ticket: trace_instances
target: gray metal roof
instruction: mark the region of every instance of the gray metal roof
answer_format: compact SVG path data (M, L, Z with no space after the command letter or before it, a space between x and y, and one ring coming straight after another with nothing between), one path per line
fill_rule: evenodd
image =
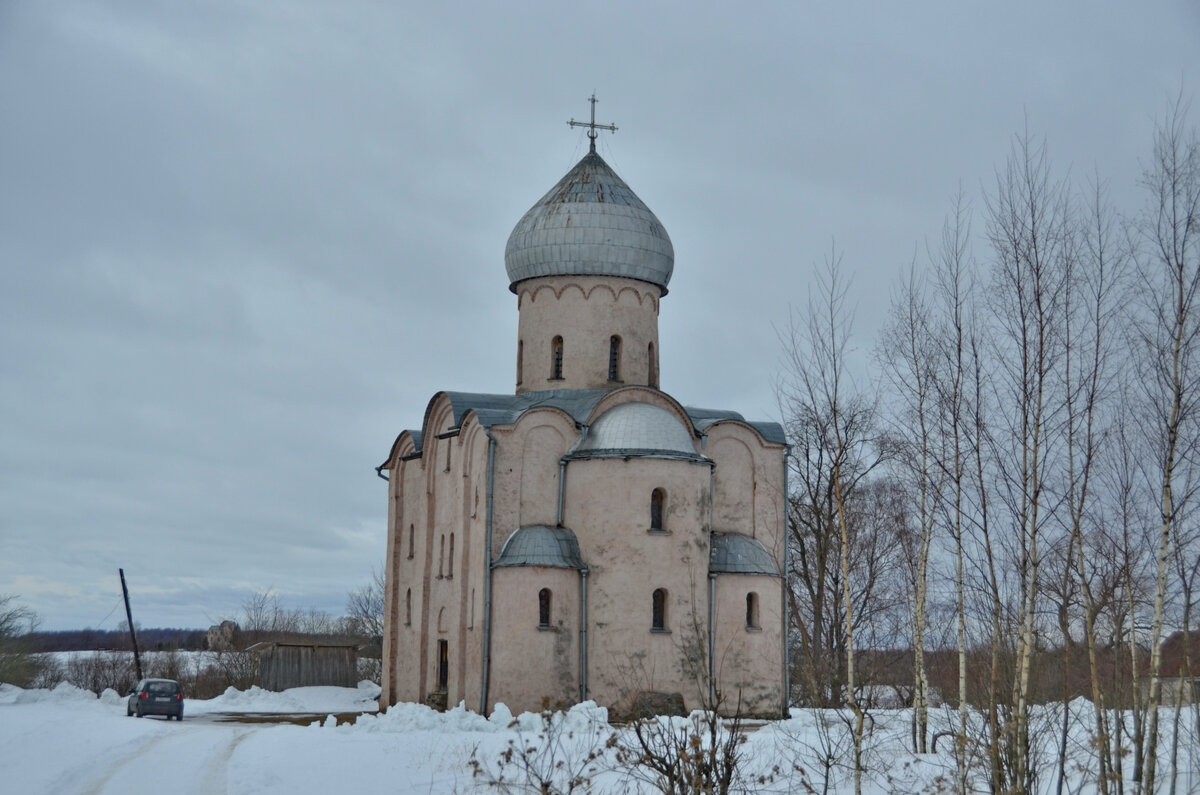
M779 577L779 572L769 552L759 541L743 534L714 532L712 536L709 572L717 573L765 574Z
M567 528L532 525L518 528L506 541L493 567L534 566L580 569L585 568L575 534Z
M600 400L608 394L609 390L548 390L515 394L501 394L446 392L451 401L455 426L460 426L467 412L474 411L483 427L513 424L526 412L539 407L551 407L564 411L578 423L585 423Z
M684 407L698 432L704 433L715 424L724 421L734 421L741 422L754 428L767 443L787 444L786 434L781 424L776 422L748 421L739 413L735 411L722 410L693 407Z
M675 414L658 406L642 403L624 403L606 411L594 421L586 438L575 455L579 457L594 457L598 454L621 455L654 455L668 454L672 457L701 458L696 452L692 435Z
M553 275L594 275L632 278L658 285L665 295L673 271L674 257L673 246L662 223L598 154L590 152L523 216L513 230L506 245L505 262L511 290L522 280Z
M422 449L423 437L423 430L408 430L413 440L415 448L415 451L419 453Z
M471 411L475 412L481 425L485 427L514 424L527 411L541 407L551 407L564 411L578 424L586 423L600 400L611 394L611 390L548 390L513 394L469 393L448 391L444 393L451 401L455 427L460 426L466 414ZM738 412L684 407L696 430L702 433L718 422L731 420L745 422L757 431L768 443L787 444L781 425L771 422L746 422ZM423 431L410 430L417 452L422 451ZM693 448L689 445L687 455L695 455ZM427 410L434 404L432 399Z

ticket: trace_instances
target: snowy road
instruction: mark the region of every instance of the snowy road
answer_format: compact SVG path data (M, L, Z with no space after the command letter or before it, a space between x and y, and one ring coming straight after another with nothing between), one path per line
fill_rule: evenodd
M118 707L96 703L91 705L22 705L5 708L4 719L23 723L21 758L5 759L12 746L0 751L0 762L11 792L82 793L89 795L171 791L177 793L222 793L246 790L230 786L229 765L238 747L252 734L272 728L270 724L223 723L212 719L187 720L180 723L159 718L125 718Z
M168 789L176 793L227 793L235 790L230 787L229 763L238 745L259 728L195 721L188 723L165 725L129 748L109 759L99 760L91 772L91 780L78 782L68 779L54 782L52 791L67 792L78 786L78 791L90 795L103 795ZM156 724L164 721L145 719Z

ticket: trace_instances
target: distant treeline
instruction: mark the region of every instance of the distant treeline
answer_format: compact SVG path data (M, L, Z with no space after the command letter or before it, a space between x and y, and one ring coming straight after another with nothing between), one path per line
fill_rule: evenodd
M31 633L27 638L34 652L84 651L89 650L131 650L131 644L129 632L121 630L86 629L48 632L42 631ZM206 631L197 629L165 628L137 629L139 650L204 650Z

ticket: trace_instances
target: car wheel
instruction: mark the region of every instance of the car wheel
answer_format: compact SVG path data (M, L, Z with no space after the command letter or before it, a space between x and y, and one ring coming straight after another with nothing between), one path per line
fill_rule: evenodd
M140 719L144 717L143 713L141 712L140 708L139 708L136 713L136 717Z
M183 718L183 716L182 714L178 714L176 717L177 721L182 722Z
M127 706L127 717L129 717L133 716L133 712L131 708L128 707L128 704Z

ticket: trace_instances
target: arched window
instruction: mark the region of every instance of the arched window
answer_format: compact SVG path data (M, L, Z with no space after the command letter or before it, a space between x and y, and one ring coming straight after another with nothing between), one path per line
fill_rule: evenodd
M410 587L406 592L405 615L405 625L411 625L412 613L412 590Z
M449 554L447 562L447 577L452 579L453 575L454 558L455 544L455 537L453 533L450 534L449 549Z
M407 558L411 560L414 556L415 532L414 525L410 523L408 542L408 551Z
M759 604L757 592L749 592L746 597L746 625L747 629L760 629L759 618Z
M652 630L657 630L661 631L666 629L667 611L667 590L660 588L655 590L652 595Z
M523 380L523 340L519 340L518 344L517 367L516 382L519 386Z
M552 342L552 369L551 380L561 380L563 377L563 338L557 335Z
M546 588L542 588L539 592L538 596L539 604L539 628L549 628L551 625L551 591Z
M620 381L620 354L621 342L620 337L615 335L610 338L609 363L608 381Z
M657 389L659 385L658 368L654 343L650 342L648 348L648 385L653 388Z
M664 513L665 491L660 488L656 488L652 491L650 507L650 532L664 532L663 517Z

